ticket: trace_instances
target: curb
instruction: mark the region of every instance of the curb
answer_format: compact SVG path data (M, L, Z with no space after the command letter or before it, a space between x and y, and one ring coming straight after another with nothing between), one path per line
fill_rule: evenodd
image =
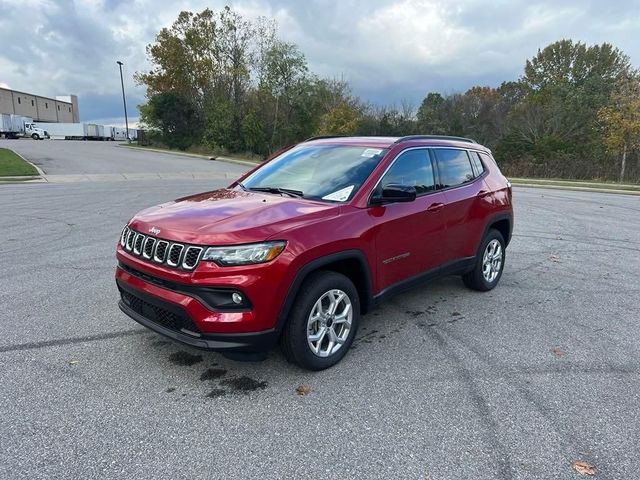
M118 147L122 147L140 151L147 151L165 154L170 154L198 158L211 161L220 161L228 163L233 163L243 165L252 166L252 167L256 166L261 162L254 162L247 160L242 160L228 157L220 156L213 157L209 155L197 154L193 153L159 149L146 147L142 148L123 144L119 144Z
M19 153L12 149L7 147L2 147L5 148L13 153L25 162L32 166L38 173L38 175L28 176L8 176L0 177L0 183L23 183L29 181L33 181L38 180L47 181L43 178L45 174L43 170L39 167L28 160L23 156Z
M513 186L529 188L548 189L562 190L577 191L601 193L618 194L628 195L635 196L640 196L640 191L625 190L613 189L601 189L590 187L573 186L551 185L532 184L522 183L518 183L512 181Z
M20 184L47 183L47 180L42 177L38 176L13 176L11 177L0 177L0 185L7 184Z
M37 171L39 176L41 177L45 175L44 171L39 167L28 160L19 153L12 149L8 149L10 150L24 161L34 167ZM33 176L34 178L38 178L37 176Z

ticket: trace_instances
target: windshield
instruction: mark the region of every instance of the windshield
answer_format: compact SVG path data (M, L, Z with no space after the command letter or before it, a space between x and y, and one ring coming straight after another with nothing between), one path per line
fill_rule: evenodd
M306 145L289 150L256 171L242 182L242 186L249 191L253 189L278 193L277 189L287 190L300 194L305 198L336 202L345 202L352 198L387 151L387 149L338 145Z

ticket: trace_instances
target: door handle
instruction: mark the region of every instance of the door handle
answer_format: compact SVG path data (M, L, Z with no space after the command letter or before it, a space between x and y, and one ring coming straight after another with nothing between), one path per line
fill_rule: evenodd
M477 193L477 197L483 198L489 196L493 192L485 190L481 190Z
M442 203L432 203L426 210L426 211L431 212L436 212L440 210L444 207L444 204Z

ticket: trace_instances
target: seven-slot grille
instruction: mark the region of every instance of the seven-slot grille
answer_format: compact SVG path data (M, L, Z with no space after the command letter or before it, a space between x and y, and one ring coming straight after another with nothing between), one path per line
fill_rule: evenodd
M185 270L192 270L197 266L204 249L203 247L188 245L176 242L171 242L137 232L127 226L121 232L120 244L124 250L131 254L142 257L144 259L176 268L181 268Z

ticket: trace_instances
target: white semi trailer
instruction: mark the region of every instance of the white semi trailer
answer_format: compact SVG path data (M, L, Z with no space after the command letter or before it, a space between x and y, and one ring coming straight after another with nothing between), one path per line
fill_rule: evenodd
M85 124L79 123L43 123L39 122L37 126L46 130L52 139L85 139L87 135Z
M24 135L25 131L24 126L24 117L11 114L0 114L0 138L3 134L7 139L13 138L17 138Z
M103 135L104 140L111 141L115 140L115 127L105 125L104 128L104 137Z
M48 132L52 139L81 140L111 140L113 137L111 127L106 127L102 125L91 123L43 123L39 122L38 126L44 129Z
M114 140L118 141L122 141L127 140L126 132L126 128L120 127L113 127L114 133Z

